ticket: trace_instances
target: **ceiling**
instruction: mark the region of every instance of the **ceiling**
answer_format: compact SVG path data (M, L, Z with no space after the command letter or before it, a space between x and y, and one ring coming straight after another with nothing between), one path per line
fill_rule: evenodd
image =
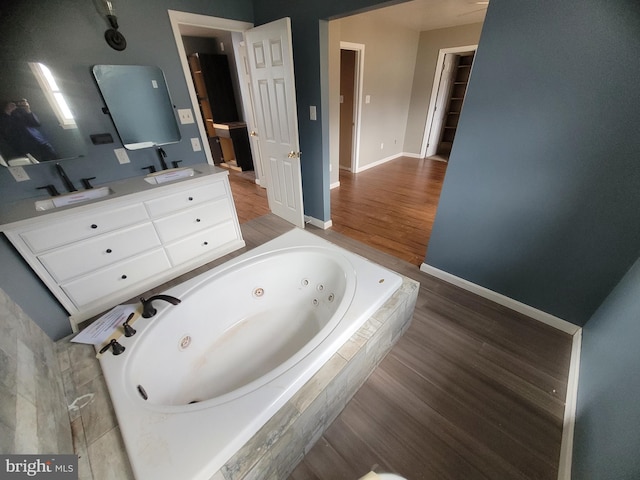
M431 30L475 23L480 23L484 21L488 1L466 0L414 0L391 6L374 10L358 15L362 17L385 22L419 31Z
M363 18L401 26L418 31L424 31L475 23L483 23L488 1L468 0L412 0L391 6L377 9L357 15ZM180 25L180 32L183 36L206 37L217 37L225 32L189 25Z

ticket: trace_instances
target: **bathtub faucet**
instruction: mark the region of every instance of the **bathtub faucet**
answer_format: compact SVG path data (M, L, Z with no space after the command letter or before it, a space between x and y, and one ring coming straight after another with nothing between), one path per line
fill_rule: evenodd
M181 301L180 299L167 295L154 295L148 299L140 298L143 308L142 317L147 318L154 316L158 311L153 307L152 302L155 300L163 300L175 305L179 304Z

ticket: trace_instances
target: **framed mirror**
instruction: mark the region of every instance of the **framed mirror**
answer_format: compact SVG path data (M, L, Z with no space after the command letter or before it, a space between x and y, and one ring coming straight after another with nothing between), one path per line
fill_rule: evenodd
M163 72L160 68L153 66L123 65L95 65L92 71L109 113L125 148L133 150L179 142L181 137L173 104L170 97Z

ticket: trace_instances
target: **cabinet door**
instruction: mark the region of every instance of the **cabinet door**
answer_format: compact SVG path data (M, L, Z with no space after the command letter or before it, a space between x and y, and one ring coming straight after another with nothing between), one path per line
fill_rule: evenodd
M183 191L145 202L148 209L152 217L157 217L188 208L227 195L224 181L215 182L215 183L183 190Z
M70 245L40 256L39 260L53 277L59 282L64 282L73 278L99 269L155 247L160 246L160 241L152 224L148 223L141 225L124 229Z
M175 266L185 263L199 256L211 253L228 243L238 239L238 235L233 222L229 221L215 226L215 227L204 230L172 244L166 247L167 253L172 264Z
M86 275L66 284L61 285L62 288L76 306L80 309L84 306L122 290L134 288L137 284L168 270L171 266L163 249L159 248L138 256L127 261L104 268L92 274Z
M210 227L225 221L232 219L232 210L228 199L226 198L220 200L206 203L170 216L164 217L153 222L163 243L166 243Z
M33 252L37 253L88 238L94 237L117 229L138 223L148 219L145 207L142 203L139 203L120 208L110 209L97 209L93 212L66 218L45 221L42 226L21 233L20 236Z
M200 61L200 66L204 77L204 81L212 113L213 119L215 123L222 123L235 122L239 120L235 97L227 55L207 54L198 54Z

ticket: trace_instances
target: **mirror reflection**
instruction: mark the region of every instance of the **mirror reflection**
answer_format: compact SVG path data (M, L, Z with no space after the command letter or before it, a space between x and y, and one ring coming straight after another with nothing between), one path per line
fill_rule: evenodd
M42 62L14 62L7 65L2 74L0 85L0 165L6 166L35 164L40 162L80 156L86 154L86 147L64 93L60 87L51 69Z
M113 122L125 148L132 150L179 142L181 137L174 109L162 70L154 66L120 65L97 65L92 68L94 76Z

